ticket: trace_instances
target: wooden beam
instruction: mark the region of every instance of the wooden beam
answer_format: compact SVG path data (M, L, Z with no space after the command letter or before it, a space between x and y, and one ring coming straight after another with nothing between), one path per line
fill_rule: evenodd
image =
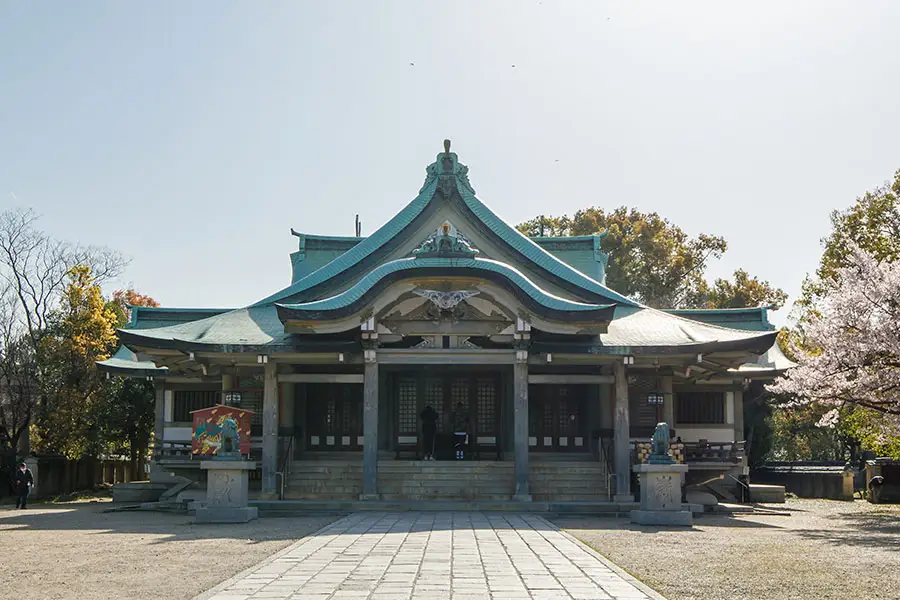
M296 373L286 373L277 375L278 383L339 383L364 384L364 374L318 374Z
M409 365L422 364L514 364L515 350L509 350L430 349L378 349L378 360L380 364L405 364Z
M608 375L572 374L529 374L528 379L528 384L612 384L615 380L614 376Z

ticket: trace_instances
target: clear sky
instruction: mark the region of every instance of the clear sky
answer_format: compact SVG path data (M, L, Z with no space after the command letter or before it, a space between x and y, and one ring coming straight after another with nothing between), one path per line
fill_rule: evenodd
M900 2L753 2L751 11L726 2L621 3L533 1L375 2L0 2L0 206L32 206L42 215L41 226L57 237L118 248L132 259L123 281L171 306L242 306L290 283L289 253L297 248L289 230L351 236L356 212L369 234L414 197L444 137L450 137L481 199L512 224L540 214L570 213L581 207L629 205L658 212L690 232L722 234L731 248L708 272L720 277L741 266L796 295L805 274L815 268L831 209L849 206L860 193L886 181L900 165Z

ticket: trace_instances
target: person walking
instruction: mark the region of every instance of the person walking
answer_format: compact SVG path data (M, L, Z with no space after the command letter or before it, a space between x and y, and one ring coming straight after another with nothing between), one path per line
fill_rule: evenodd
M34 485L34 478L32 473L22 461L19 465L14 477L16 492L17 495L16 508L26 509L28 498Z
M435 442L437 427L437 423L439 416L432 406L427 405L420 415L422 422L422 427L424 442L424 460L434 460Z

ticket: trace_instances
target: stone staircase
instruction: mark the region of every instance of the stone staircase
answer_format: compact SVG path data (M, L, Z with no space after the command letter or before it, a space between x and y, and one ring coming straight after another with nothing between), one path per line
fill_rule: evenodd
M449 500L490 501L509 500L514 490L514 463L493 461L379 461L379 492L383 500Z
M588 458L580 460L563 456L543 458L532 457L530 464L530 484L533 501L596 502L610 501L607 491L607 471L604 465Z
M382 458L378 465L378 490L383 501L454 501L485 502L509 501L514 491L515 463L510 461L403 461ZM293 461L286 485L285 500L349 501L357 500L362 491L362 455L349 456L320 456ZM531 460L530 473L531 490L534 501L591 502L608 501L606 470L604 466L594 461L571 458L557 458L545 460Z
M294 500L358 500L362 490L362 461L360 456L351 458L333 457L320 457L293 461L290 473L286 480L285 499Z

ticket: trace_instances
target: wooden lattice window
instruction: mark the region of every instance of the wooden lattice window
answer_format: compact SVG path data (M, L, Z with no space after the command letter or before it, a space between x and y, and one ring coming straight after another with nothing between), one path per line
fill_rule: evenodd
M443 380L439 378L426 378L424 381L424 406L430 405L438 414L437 431L444 431L444 425L449 422L449 415L445 414L446 408L444 405L444 399Z
M413 433L417 431L417 424L418 416L416 396L416 380L411 378L403 378L398 380L398 407L399 431L402 433Z
M543 404L543 431L546 433L554 431L554 417L555 417L552 404L551 402L545 400Z
M251 411L254 413L251 419L251 426L261 427L262 423L264 383L262 376L258 377L241 376L235 378L232 392L239 392L240 396L240 400L237 406L242 409Z
M336 422L336 401L333 395L329 394L326 402L325 421L325 427L326 433L333 434L335 430Z
M478 431L482 433L489 433L494 432L496 425L496 387L494 379L477 379L476 395L477 407L478 411L477 422Z
M561 388L559 391L559 419L560 435L578 435L580 420L580 403L577 398L569 398L569 388Z
M452 410L456 410L457 403L462 403L465 412L469 410L469 380L458 378L452 381L451 390Z
M561 389L558 397L559 411L558 415L559 431L560 435L563 436L567 434L569 429L569 403L565 393L566 389Z
M219 403L220 397L220 392L213 390L177 390L174 392L173 405L173 422L192 422L191 412L197 410L214 406Z
M263 392L258 390L241 391L241 399L239 405L241 409L252 411L254 413L251 419L251 425L262 425L263 399Z
M704 392L692 391L690 392L678 392L676 396L676 424L725 424L725 396L723 392Z
M342 384L338 390L341 400L341 423L342 429L344 434L362 431L362 416L361 411L362 405L358 402L356 393L351 384Z

